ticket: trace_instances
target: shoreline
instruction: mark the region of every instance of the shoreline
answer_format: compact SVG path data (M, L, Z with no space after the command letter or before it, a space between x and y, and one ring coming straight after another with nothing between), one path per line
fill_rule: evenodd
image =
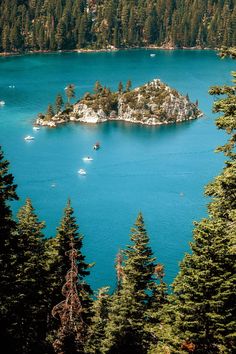
M196 120L204 117L204 113L202 113L197 116L193 118L188 119L188 120L181 121L179 120L174 122L170 122L166 121L154 123L146 123L142 121L135 121L131 119L119 118L110 118L108 119L95 122L88 121L84 120L72 120L66 121L52 122L56 124L51 125L50 122L47 124L41 124L34 121L33 122L33 126L47 128L51 129L53 128L57 128L58 126L62 126L68 124L74 123L75 124L80 124L90 126L102 124L112 122L120 122L125 124L126 123L132 125L137 125L149 127L157 127L171 125L177 125L188 122Z
M87 53L112 52L128 50L134 50L143 49L152 50L150 49L159 50L164 50L168 51L175 50L191 50L195 51L196 50L201 51L210 50L215 51L220 49L218 48L202 47L198 46L192 47L185 47L163 46L159 46L152 45L148 46L132 47L123 48L119 48L113 47L109 48L93 49L88 48L61 50L37 50L33 51L17 52L0 52L0 57L4 57L21 56L32 54L50 54L71 53Z

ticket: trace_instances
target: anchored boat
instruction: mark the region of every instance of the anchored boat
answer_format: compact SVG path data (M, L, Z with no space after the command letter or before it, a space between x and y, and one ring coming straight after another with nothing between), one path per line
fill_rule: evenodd
M93 149L98 150L100 147L100 143L98 142L96 142L93 147Z
M24 138L26 141L34 140L34 137L29 135Z
M78 173L81 175L86 175L86 171L83 169L79 169Z

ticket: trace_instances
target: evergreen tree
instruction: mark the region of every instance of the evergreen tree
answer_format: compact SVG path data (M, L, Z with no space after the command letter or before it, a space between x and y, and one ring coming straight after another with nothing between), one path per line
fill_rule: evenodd
M132 86L131 80L128 80L126 84L126 92L129 92Z
M145 328L147 321L147 312L154 298L156 289L155 272L155 259L149 246L148 247L149 239L144 224L143 218L140 212L137 218L134 228L131 229L131 239L132 243L123 253L125 257L123 271L122 284L118 292L113 295L111 300L111 304L109 311L108 321L105 332L105 338L103 342L103 347L104 353L114 354L133 353L147 353L149 335Z
M91 354L98 354L102 352L102 341L105 336L105 329L108 319L108 311L110 304L110 297L108 293L109 289L110 288L107 287L99 289L99 290L96 298L93 303L92 312L93 314L89 331L89 337L85 352Z
M65 91L68 101L69 106L70 104L70 100L75 97L75 86L74 84L70 84L66 87Z
M51 104L49 104L47 109L46 118L46 119L50 119L49 120L54 116L54 112L53 108Z
M17 238L17 254L15 257L15 263L13 264L15 272L15 285L14 290L16 298L12 311L14 318L12 325L11 332L13 337L16 341L17 350L14 352L23 353L40 353L46 350L46 344L45 340L46 336L47 302L45 291L45 281L46 277L44 260L44 248L43 235L41 231L44 226L44 222L39 222L32 205L30 199L27 199L25 205L18 211Z
M118 92L121 94L123 91L123 86L122 82L119 82L118 88Z
M229 141L223 146L219 147L217 151L223 151L228 158L224 171L206 188L206 194L213 198L208 207L209 217L196 224L194 232L194 240L191 244L192 254L187 254L181 264L181 269L174 283L175 307L175 315L174 332L178 334L182 340L182 347L186 352L190 346L197 353L233 353L236 349L234 337L235 329L235 264L234 260L236 235L236 205L235 201L236 185L236 176L235 145L236 137L235 133L236 125L236 99L235 86L214 87L210 90L210 94L225 96L214 103L214 111L224 113L216 121L217 128L224 129L229 135ZM234 72L234 83L236 75Z
M80 286L78 289L78 293L81 300L83 310L82 315L85 324L89 325L91 314L90 316L91 299L92 291L89 285L84 280L85 277L90 274L89 269L92 265L85 262L85 257L81 251L83 237L78 231L73 209L69 200L64 211L64 215L58 228L56 237L48 240L46 244L46 249L48 261L47 261L49 273L48 284L50 284L49 288L48 301L50 309L64 299L63 298L61 291L67 272L71 265L68 256L71 240L73 238L74 246L77 252L78 279ZM49 327L50 330L56 328L56 322L51 319Z
M101 92L103 88L100 82L98 81L96 81L94 86L94 90L95 94L97 94L101 93Z
M16 193L16 186L14 183L14 179L13 175L9 173L9 162L4 159L3 151L0 146L0 336L3 347L8 346L9 350L13 349L11 345L12 343L10 329L13 319L12 318L12 305L14 302L16 296L14 293L16 276L15 274L15 270L12 266L14 263L14 259L17 253L16 240L15 233L16 235L16 224L12 217L12 212L8 202L18 200L18 197Z
M60 112L62 108L64 103L63 100L62 96L59 94L58 94L56 98L55 107L56 105L56 113L59 113Z

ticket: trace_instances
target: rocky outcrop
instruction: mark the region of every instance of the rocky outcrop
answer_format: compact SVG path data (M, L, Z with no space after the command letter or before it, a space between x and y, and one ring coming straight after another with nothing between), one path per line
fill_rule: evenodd
M188 97L182 95L159 80L156 79L151 82L128 92L115 93L106 88L100 88L100 91L94 94L85 93L84 97L72 106L71 110L62 112L49 119L45 119L45 116L42 116L37 119L36 124L54 127L60 124L71 121L76 122L82 122L92 124L101 123L106 121L115 120L125 121L135 123L149 125L157 125L177 123L197 118L202 116L202 112L198 109L198 105L191 102Z

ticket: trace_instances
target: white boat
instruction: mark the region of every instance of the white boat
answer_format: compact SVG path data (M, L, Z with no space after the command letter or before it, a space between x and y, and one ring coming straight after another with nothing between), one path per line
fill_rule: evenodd
M89 156L85 157L83 157L83 160L86 161L93 161L93 158Z
M35 130L40 130L40 127L36 126L35 127L34 125L33 130L37 131Z
M0 106L4 106L5 105L5 101L1 100L0 102Z
M24 138L26 141L34 140L34 137L29 135Z
M151 56L149 57L155 57L157 55L153 53L149 55Z
M86 171L83 169L81 169L77 172L81 175L86 175Z

